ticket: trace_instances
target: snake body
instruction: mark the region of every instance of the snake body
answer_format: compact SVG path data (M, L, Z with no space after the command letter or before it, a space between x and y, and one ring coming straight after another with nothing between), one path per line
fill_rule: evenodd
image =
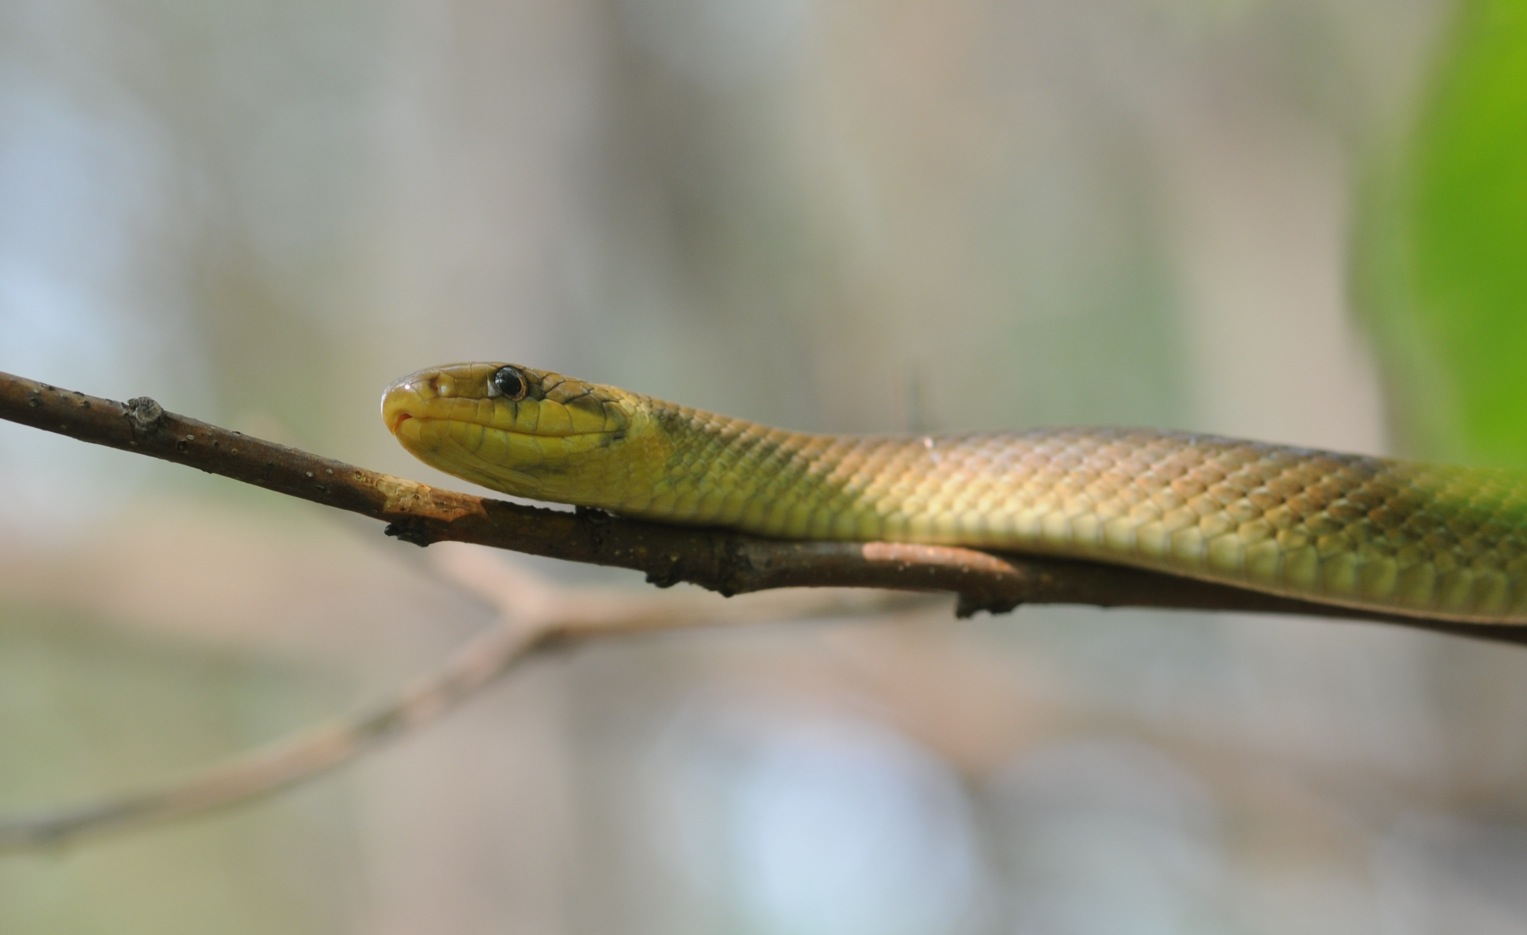
M383 420L408 451L437 468L507 494L593 507L651 520L722 527L778 538L954 544L1122 564L1318 602L1470 623L1527 623L1527 476L1512 471L1428 464L1194 434L1141 429L1072 428L954 435L821 435L782 430L532 368L500 363L469 363L425 369L395 382L383 395Z

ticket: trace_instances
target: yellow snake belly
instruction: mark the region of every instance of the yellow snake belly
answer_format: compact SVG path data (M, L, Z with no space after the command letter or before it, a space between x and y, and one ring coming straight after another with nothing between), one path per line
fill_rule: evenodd
M1427 464L1169 431L1079 428L926 436L837 436L785 431L535 369L497 362L433 367L397 381L383 396L383 418L405 448L432 466L506 493L605 509L651 520L731 528L770 537L953 544L1122 564L1308 600L1441 619L1474 622L1527 622L1527 477L1517 472Z

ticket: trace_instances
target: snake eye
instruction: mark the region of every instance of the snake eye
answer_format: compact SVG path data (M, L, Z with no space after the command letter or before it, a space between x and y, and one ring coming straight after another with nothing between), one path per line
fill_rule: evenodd
M488 381L488 396L502 396L511 401L518 401L524 398L528 389L528 383L523 373L518 369L512 366L504 366L495 372Z

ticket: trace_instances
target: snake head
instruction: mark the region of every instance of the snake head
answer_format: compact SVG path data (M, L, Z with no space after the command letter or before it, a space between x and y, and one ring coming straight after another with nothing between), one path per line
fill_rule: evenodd
M615 506L603 494L623 489L630 482L631 458L620 450L642 437L649 417L634 394L612 387L580 381L557 373L511 364L478 362L431 367L403 377L387 388L382 399L382 419L401 444L419 459L448 473L512 495L597 507Z

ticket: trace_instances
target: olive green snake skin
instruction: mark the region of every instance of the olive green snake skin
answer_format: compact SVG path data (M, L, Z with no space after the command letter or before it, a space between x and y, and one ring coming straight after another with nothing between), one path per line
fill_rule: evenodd
M508 494L598 508L650 520L731 528L769 537L952 544L1115 563L1328 604L1466 623L1527 623L1527 478L1517 472L1427 464L1167 431L1079 428L930 436L835 436L781 430L527 367L472 362L421 370L389 386L382 403L384 422L408 451L439 469Z

